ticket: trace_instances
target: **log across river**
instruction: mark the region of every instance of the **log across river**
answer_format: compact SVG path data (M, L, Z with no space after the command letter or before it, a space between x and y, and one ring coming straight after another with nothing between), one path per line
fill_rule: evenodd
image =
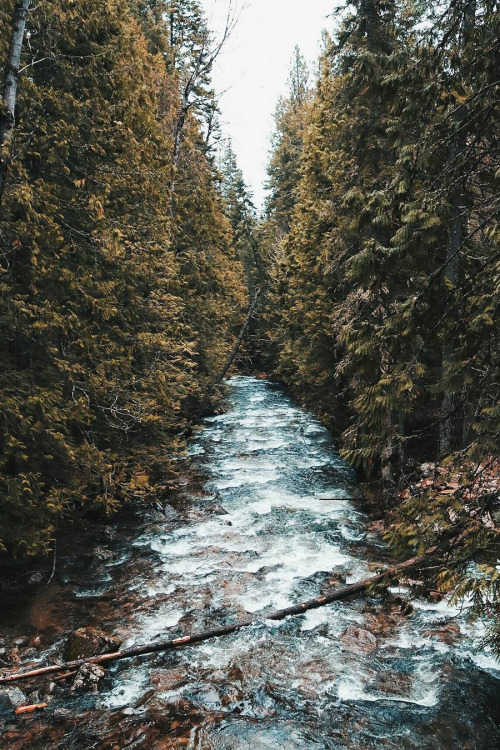
M158 513L144 521L135 516L127 528L111 528L95 542L94 555L84 557L75 550L61 548L54 583L34 596L0 610L0 631L42 638L33 668L52 662L60 653L66 630L85 625L99 626L122 637L125 651L143 643L172 643L188 634L210 634L224 638L198 638L180 649L110 664L100 694L93 696L57 688L42 715L16 720L37 723L30 737L30 748L188 748L204 750L302 750L383 748L444 750L500 747L499 664L481 648L481 628L468 620L466 608L451 607L445 602L418 600L409 607L405 589L391 588L391 595L352 597L357 585L391 563L378 533L355 500L359 493L353 473L337 455L328 432L275 385L252 377L231 380L231 410L208 421L189 447L189 456L179 467L186 485L172 497L166 516ZM0 734L0 747L23 748L23 727L18 723ZM332 593L351 591L325 607L312 606L298 614L302 602L318 602ZM295 617L275 618L284 608ZM52 708L66 710L54 719Z

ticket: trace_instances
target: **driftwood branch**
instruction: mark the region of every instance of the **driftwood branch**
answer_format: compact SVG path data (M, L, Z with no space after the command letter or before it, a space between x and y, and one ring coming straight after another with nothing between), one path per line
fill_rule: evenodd
M376 585L392 579L403 571L425 565L436 550L435 546L421 556L416 557L392 567L382 573L352 584L333 589L329 594L267 614L247 618L230 625L222 626L188 636L132 647L116 652L44 667L29 671L11 674L0 678L0 685L78 669L85 664L105 664L135 657L174 650L231 634L259 622L268 620L279 621L289 616L300 615L307 611L325 606L331 603L344 600L366 591Z

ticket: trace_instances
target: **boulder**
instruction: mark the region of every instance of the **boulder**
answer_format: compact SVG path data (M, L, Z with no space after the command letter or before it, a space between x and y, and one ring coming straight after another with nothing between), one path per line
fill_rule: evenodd
M13 640L13 645L16 647L21 648L25 646L28 642L28 640L29 640L27 636L20 636L22 637L18 637Z
M113 552L110 549L103 546L98 546L93 551L93 561L98 562L105 562L113 560L115 556Z
M377 639L372 633L367 630L353 626L349 626L340 637L344 649L353 653L369 653L373 651L377 648Z
M64 656L65 660L70 661L118 651L122 643L121 639L93 627L85 627L77 630L70 634L66 643L64 651Z
M215 503L207 507L207 513L208 513L221 516L228 515L228 511L227 511L219 504Z
M16 708L28 702L26 695L17 687L8 687L6 688L0 688L0 716L4 716L14 712Z

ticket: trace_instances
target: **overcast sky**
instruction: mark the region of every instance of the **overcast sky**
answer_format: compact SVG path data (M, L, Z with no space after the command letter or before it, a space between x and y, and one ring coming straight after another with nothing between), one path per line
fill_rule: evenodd
M279 95L285 93L289 67L295 45L298 44L305 57L314 65L319 53L322 29L332 27L332 20L327 17L334 7L334 0L247 0L238 0L241 15L236 27L216 63L213 73L214 85L217 92L224 92L221 102L223 132L231 137L236 154L247 184L251 187L257 208L262 204L270 137L273 126L273 115ZM211 28L220 34L227 14L229 0L202 0Z

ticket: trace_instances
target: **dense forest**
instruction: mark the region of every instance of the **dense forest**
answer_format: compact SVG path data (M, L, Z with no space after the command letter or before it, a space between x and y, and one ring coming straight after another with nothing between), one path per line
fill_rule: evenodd
M14 133L4 144L4 160L11 156L0 208L2 349L0 357L1 407L0 466L0 545L11 556L35 555L51 549L58 519L87 510L110 512L124 499L162 498L170 458L183 446L182 434L207 406L211 385L233 344L248 304L244 276L233 241L213 152L215 99L210 87L210 69L217 51L197 3L190 0L168 3L54 0L29 9ZM1 7L2 59L6 56L12 34L13 1Z
M500 158L500 16L498 2L400 3L359 0L341 12L337 34L325 40L318 81L311 87L306 65L298 50L291 68L289 94L279 102L269 176L267 215L261 230L261 246L269 277L269 299L263 335L278 373L296 394L330 424L345 457L367 478L376 479L377 502L390 510L387 538L399 550L443 549L432 583L459 596L472 592L479 610L498 610L500 387L500 207L499 200Z
M237 340L252 300L262 295L239 359L241 367L263 369L281 380L333 430L344 456L374 488L378 507L388 512L387 538L397 552L421 552L436 545L442 552L432 585L461 596L473 591L478 609L498 614L500 383L500 128L500 14L497 0L452 0L444 3L359 0L337 11L335 34L325 36L317 80L313 81L298 48L292 62L289 90L277 106L265 214L259 218L232 149L219 132L210 72L220 49L196 0L49 0L35 5L11 0L0 9L0 57L7 62L1 117L0 269L2 346L0 354L0 544L5 560L50 552L59 522L86 511L110 513L126 500L160 501L168 489L169 461L182 451L188 428L219 403L218 377ZM10 64L18 28L27 19L19 71ZM15 120L5 101L19 72Z

